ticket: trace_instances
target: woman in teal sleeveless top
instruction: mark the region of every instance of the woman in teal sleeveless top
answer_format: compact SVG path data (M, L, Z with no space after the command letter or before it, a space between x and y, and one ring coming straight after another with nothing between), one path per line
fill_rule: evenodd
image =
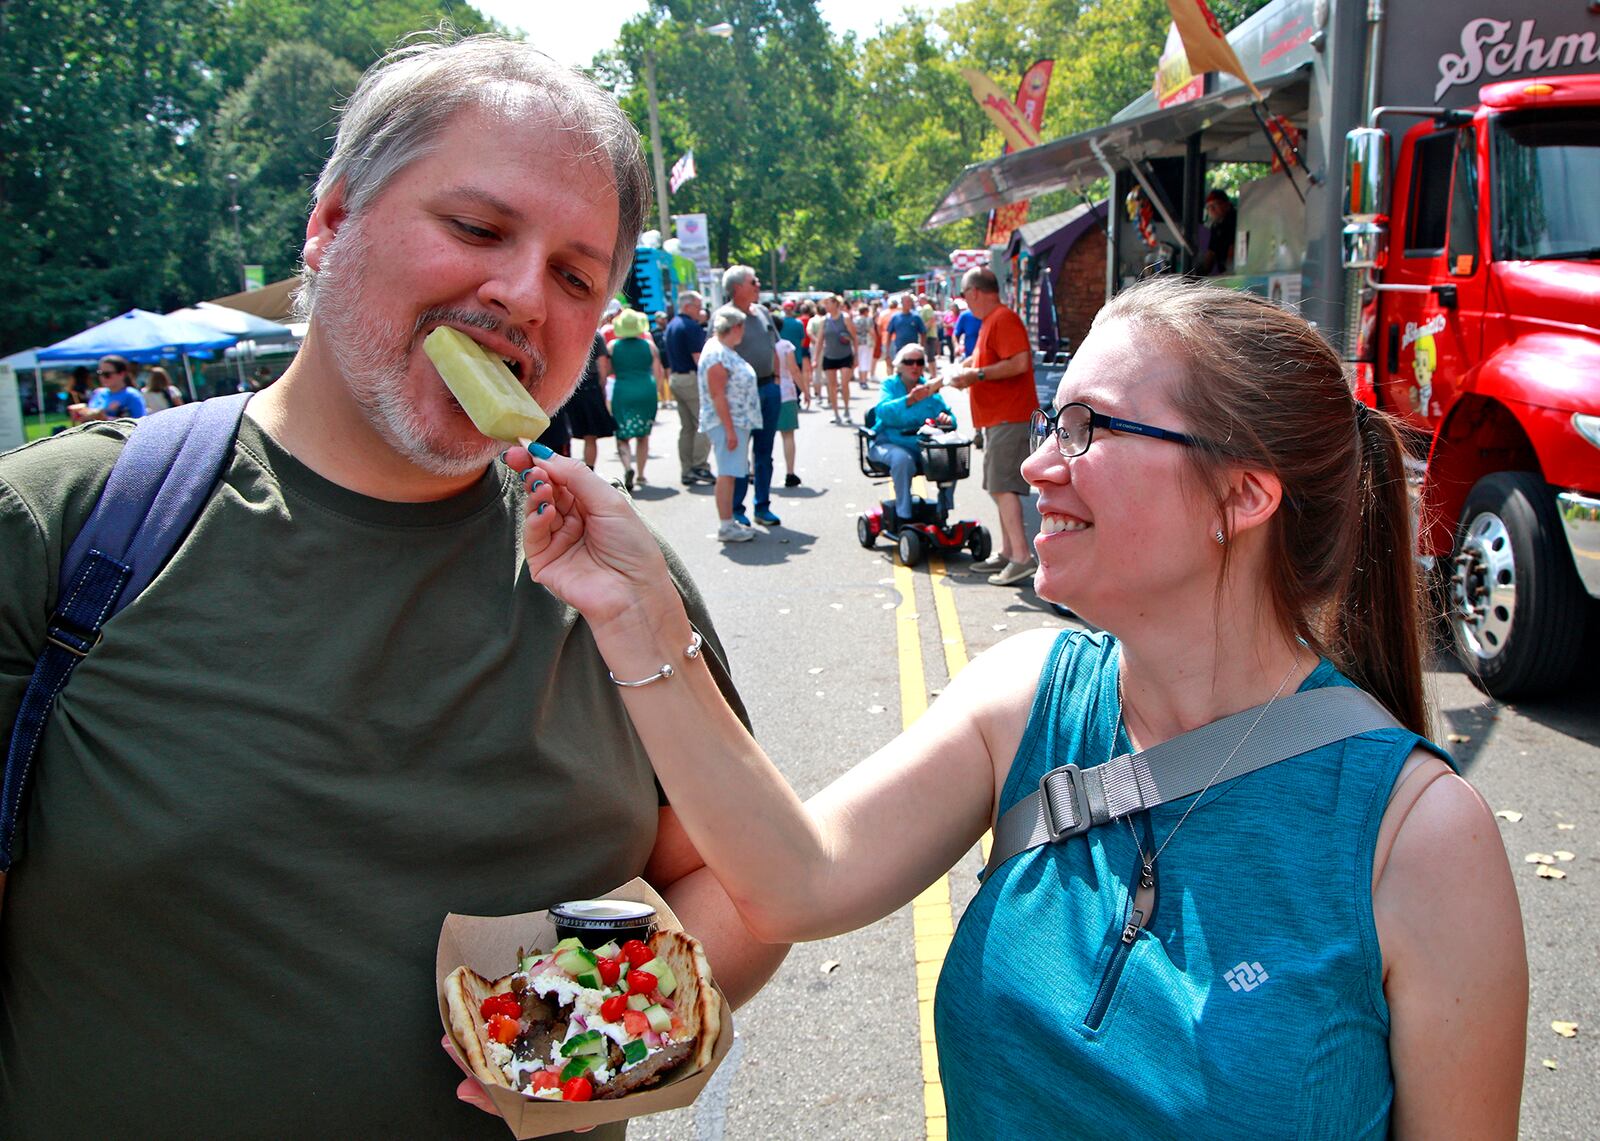
M659 355L649 334L647 317L637 311L628 309L621 312L612 323L615 336L610 352L614 376L610 410L615 423L615 435L627 490L632 491L636 483L644 485L649 437L658 411L657 378L661 370Z
M1039 492L1038 595L1069 606L1101 633L1034 631L996 645L954 676L923 719L803 805L732 714L691 646L694 637L650 534L582 464L514 455L547 482L532 493L523 542L530 574L584 614L615 677L658 680L626 691L629 711L679 821L752 933L773 942L820 938L867 924L903 907L952 866L1050 770L1067 763L1090 769L1239 713L1309 690L1359 684L1405 726L1364 733L1225 780L1226 755L1198 792L1001 859L961 916L937 986L935 1029L949 1134L957 1139L1514 1137L1517 1128L1527 1010L1526 961L1515 890L1492 812L1430 744L1422 685L1422 634L1401 443L1394 421L1353 401L1339 356L1303 319L1258 297L1190 282L1156 279L1125 291L1101 310L1060 385L1051 415L1039 414L1023 474Z

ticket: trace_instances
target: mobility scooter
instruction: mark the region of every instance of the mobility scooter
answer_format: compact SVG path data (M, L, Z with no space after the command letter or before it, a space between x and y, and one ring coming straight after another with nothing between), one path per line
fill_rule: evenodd
M907 566L917 566L930 552L955 552L966 548L976 562L989 558L993 542L989 531L975 520L949 521L949 510L937 499L914 496L912 517L899 519L892 497L857 517L857 537L863 548L872 549L881 536L887 535L896 543L900 559ZM919 431L918 473L944 490L970 474L972 438L928 424ZM875 409L869 409L857 432L858 458L861 471L870 478L888 478L890 468L872 458L868 451L875 437Z

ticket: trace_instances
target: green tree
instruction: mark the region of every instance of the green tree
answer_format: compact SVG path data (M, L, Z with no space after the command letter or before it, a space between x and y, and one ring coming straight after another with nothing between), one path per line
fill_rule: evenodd
M204 246L204 229L192 212L200 159L193 144L196 129L219 95L202 62L222 12L212 0L34 0L22 10L11 4L0 8L0 41L8 66L0 70L0 261L7 283L0 295L0 345L12 348L51 341L136 305L156 308L185 297L189 286L206 275L190 258Z
M229 175L236 176L241 242L221 213L215 214L209 243L218 277L236 279L241 262L262 263L268 281L288 276L297 265L311 190L330 149L336 108L353 91L361 76L357 68L316 44L300 41L275 45L240 87L228 94L216 118L207 156L207 181L212 187L226 186Z

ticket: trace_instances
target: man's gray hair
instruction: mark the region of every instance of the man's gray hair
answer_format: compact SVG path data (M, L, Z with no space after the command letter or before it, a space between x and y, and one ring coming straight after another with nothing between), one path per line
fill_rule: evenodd
M993 270L986 267L974 267L966 271L962 279L962 288L964 293L968 289L976 289L981 292L998 295L999 291L998 279Z
M679 292L677 296L677 307L680 312L690 303L695 303L703 305L704 299L700 293L694 290L690 290L686 289Z
M529 91L539 96L551 123L579 143L578 154L609 160L619 204L618 228L609 285L614 290L628 273L649 206L651 187L638 132L612 96L579 71L560 64L528 44L493 35L461 37L448 30L412 36L368 69L343 109L334 146L314 189L314 203L341 186L346 214L357 218L397 174L431 151L438 134L458 112L472 106L513 113ZM297 317L307 320L315 303L316 274L302 268L302 285L296 298Z
M720 337L737 327L742 326L746 320L746 314L738 308L730 304L718 308L712 317L712 330L714 335Z
M722 287L724 294L731 296L733 289L737 286L745 284L757 278L757 270L747 265L733 265L726 269L722 278Z

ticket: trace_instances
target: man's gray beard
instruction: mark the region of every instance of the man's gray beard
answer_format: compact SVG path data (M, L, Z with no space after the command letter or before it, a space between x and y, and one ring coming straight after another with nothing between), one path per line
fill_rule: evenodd
M322 328L336 364L365 418L382 439L414 465L434 475L455 478L480 473L506 445L493 440L461 443L437 439L404 391L411 347L417 331L365 315L363 288L370 246L359 219L349 219L325 252L319 276L314 318Z

